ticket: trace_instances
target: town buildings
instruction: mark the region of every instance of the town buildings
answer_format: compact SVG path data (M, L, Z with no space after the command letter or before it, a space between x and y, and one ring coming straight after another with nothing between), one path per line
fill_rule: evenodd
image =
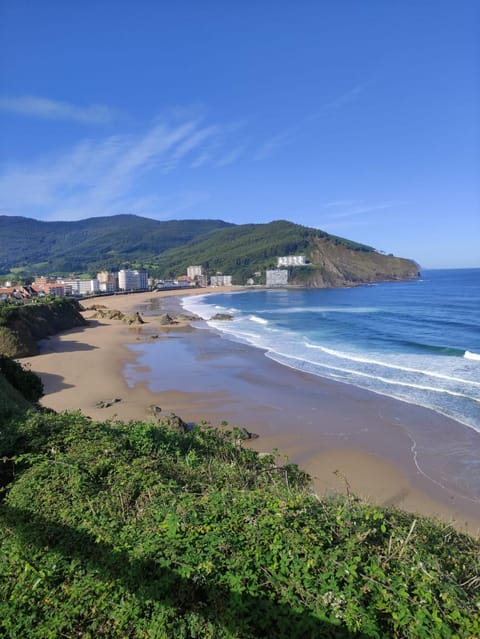
M99 289L99 284L98 279L88 279L75 278L71 279L67 279L63 280L65 295L86 295L96 293Z
M286 266L298 266L306 264L306 255L290 255L288 256L277 257L277 267Z
M286 286L288 283L288 270L284 269L277 269L273 270L266 270L266 286L269 287Z
M119 273L105 270L97 273L97 279L99 283L99 289L101 292L105 292L109 293L117 291L119 286L118 281L118 274Z
M225 286L232 286L232 276L230 275L226 275L218 274L220 275L211 276L210 280L210 284L212 287Z
M187 267L187 276L190 280L190 281L199 286L207 286L207 277L203 266L199 265L192 265Z
M118 287L120 291L141 290L148 289L148 273L142 269L121 269L118 274Z

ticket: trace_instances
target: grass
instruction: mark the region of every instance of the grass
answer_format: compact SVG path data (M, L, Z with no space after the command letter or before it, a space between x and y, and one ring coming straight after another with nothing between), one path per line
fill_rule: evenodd
M2 527L0 562L0 629L4 637L108 637L303 638L329 637L472 638L480 634L478 597L480 542L433 520L363 503L352 496L320 500L310 492L308 476L295 465L282 463L275 455L263 456L244 448L236 432L198 427L185 435L151 423L94 422L79 413L49 414L29 413L11 420L2 431L3 454L15 454L13 479L6 490L0 512Z

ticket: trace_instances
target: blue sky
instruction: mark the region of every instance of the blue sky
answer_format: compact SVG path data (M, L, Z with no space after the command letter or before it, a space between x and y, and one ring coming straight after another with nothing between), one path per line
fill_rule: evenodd
M177 2L85 0L81 2L4 0L0 5L0 213L49 220L75 220L93 216L133 213L159 219L218 218L237 223L287 219L374 246L380 250L415 259L425 268L480 266L480 3L475 0L352 0L298 1L237 0Z

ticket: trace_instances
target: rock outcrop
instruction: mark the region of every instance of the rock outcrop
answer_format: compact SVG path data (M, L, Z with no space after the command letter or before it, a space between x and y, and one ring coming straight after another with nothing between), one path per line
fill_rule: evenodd
M86 325L87 322L80 313L80 306L77 301L73 299L60 298L50 302L36 302L2 308L0 315L0 353L16 358L24 357L38 354L38 341L49 337L59 332Z

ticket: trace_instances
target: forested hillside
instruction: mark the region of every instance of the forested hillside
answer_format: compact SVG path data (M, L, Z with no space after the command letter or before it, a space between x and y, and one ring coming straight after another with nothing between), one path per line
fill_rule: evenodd
M265 269L277 267L277 256L304 254L310 262L309 266L290 269L289 282L295 284L320 287L349 285L353 283L395 279L406 279L418 277L418 266L410 260L383 255L371 247L329 234L317 229L306 227L286 221L275 221L267 224L250 224L216 230L177 249L167 251L158 257L150 267L151 271L163 277L170 277L185 271L189 264L202 264L210 274L220 272L233 275L234 284L244 284L248 278L253 278L256 283L265 284ZM255 277L256 271L261 274Z
M183 245L199 235L205 234L213 229L227 227L228 223L218 220L189 220L159 221L132 215L117 215L109 217L98 217L72 222L45 222L22 217L0 216L0 273L9 273L13 268L27 274L38 273L50 274L89 271L93 273L102 268L121 268L124 263L144 262L170 248Z
M19 277L37 274L50 274L87 273L94 276L98 270L143 267L153 276L163 278L175 278L186 273L188 265L201 264L209 276L218 272L233 275L233 283L243 285L251 278L258 284L265 284L265 269L277 267L277 256L304 254L310 263L308 267L290 269L289 280L291 284L320 287L350 285L354 283L413 278L418 275L418 267L413 261L381 254L372 247L332 235L320 230L281 220L263 224L232 225L218 220L191 220L163 222L125 215L106 218L94 218L77 222L40 222L23 218L0 217L0 272L11 272Z

